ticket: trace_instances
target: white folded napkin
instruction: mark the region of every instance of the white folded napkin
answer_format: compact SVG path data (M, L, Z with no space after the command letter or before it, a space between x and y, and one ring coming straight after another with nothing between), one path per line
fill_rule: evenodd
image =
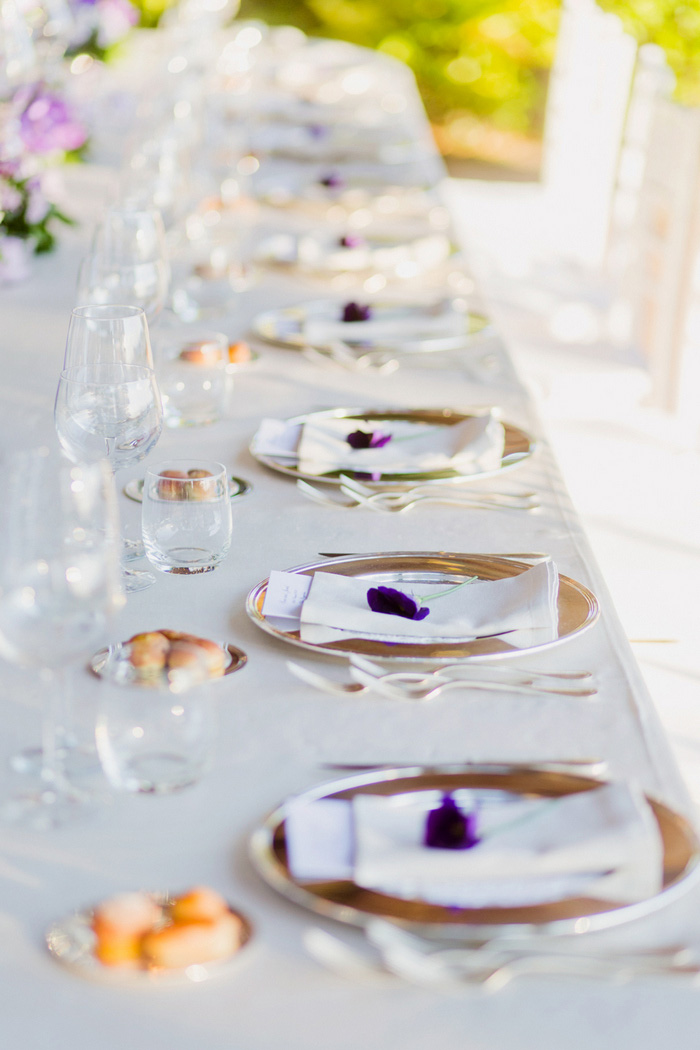
M259 455L273 456L279 459L286 459L293 463L297 461L297 450L301 436L302 428L300 424L289 423L288 421L271 418L264 418L260 423L251 443L251 449L254 454Z
M379 271L390 271L403 264L414 264L410 275L438 266L448 258L451 250L450 240L445 234L431 234L424 236L415 236L404 242L369 241L352 247L341 246L336 235L330 236L304 235L299 238L297 248L299 262L310 267L338 271L358 271L371 266Z
M463 313L450 310L436 316L424 313L407 316L381 317L372 320L352 322L309 317L303 327L303 336L310 345L326 345L335 341L343 341L351 343L374 342L395 345L407 340L413 342L422 339L454 336L466 333L468 317ZM342 313L340 306L338 312Z
M403 420L370 421L332 418L308 422L303 425L298 447L298 466L301 473L309 475L321 475L338 471L346 471L373 474L411 474L450 470L466 475L496 470L501 466L505 437L503 425L489 412L450 426L440 426ZM357 432L391 434L391 440L380 448L353 449L347 440L348 435Z
M476 580L452 590L449 582L388 584L415 599L431 596L425 603L430 610L429 616L419 620L373 611L368 604L367 591L376 584L367 580L318 571L314 574L308 595L301 608L300 627L301 639L317 645L349 638L374 639L387 642L452 642L511 632L540 632L542 643L555 635L558 623L557 602L559 579L555 564L548 559L515 576L493 581Z
M352 879L357 885L396 897L458 907L519 906L582 896L622 903L642 900L660 891L662 885L663 849L657 822L639 787L620 783L552 799L528 799L489 789L457 790L452 797L465 812L477 809L477 832L483 840L469 850L450 850L425 847L422 842L428 813L440 805L441 792L428 791L392 796L357 794L352 802L330 799L293 807L285 825L290 870L298 879Z

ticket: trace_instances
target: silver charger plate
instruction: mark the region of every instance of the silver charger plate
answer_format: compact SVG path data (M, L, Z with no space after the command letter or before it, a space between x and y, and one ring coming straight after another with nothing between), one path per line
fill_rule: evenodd
M232 500L243 497L249 493L253 488L252 484L245 479L233 475L229 477L230 492L230 496ZM144 483L143 479L132 479L126 483L123 489L123 493L131 500L141 503Z
M492 661L520 657L549 649L579 635L593 626L599 615L599 605L593 593L576 581L560 574L559 579L557 636L553 640L517 649L508 640L508 633L448 643L434 641L423 643L412 642L390 643L372 639L355 638L319 644L302 641L298 630L286 630L266 618L263 609L268 580L261 581L248 595L245 609L253 623L276 638L307 650L346 657L351 653L387 660L433 662L438 663L466 659ZM365 580L370 584L395 586L404 583L456 584L469 577L492 581L517 575L531 568L531 564L496 555L437 552L391 552L337 557L296 567L287 571L313 576L315 571L325 571Z
M344 303L326 299L315 300L289 307L264 312L254 319L251 327L256 336L269 342L300 350L309 344L303 332L308 321L339 321ZM396 352L417 353L448 351L468 348L471 342L492 332L490 320L484 315L468 310L464 315L464 331L440 336L430 336L398 340L360 340L361 334L353 322L347 322L343 342L364 351L375 349L389 349ZM421 320L441 315L446 304L442 301L432 305L385 301L371 302L373 319L383 321L394 320L403 322L414 319L418 327Z
M376 483L383 487L394 484L398 486L420 482L459 483L491 477L516 466L533 454L536 448L536 440L519 427L504 421L505 441L500 467L494 471L483 471L467 475L455 470L444 470L419 473L395 474L382 473ZM292 417L285 421L290 425L298 425L328 419L346 419L350 421L374 423L405 421L440 426L455 425L473 417L475 413L450 409L381 409L337 408ZM250 452L259 462L273 470L294 477L320 483L342 484L342 475L349 471L338 471L322 475L314 475L301 472L292 458L257 452L254 439L250 447ZM367 479L366 484L371 486L373 482Z
M646 797L658 824L663 844L663 886L660 892L631 905L581 897L523 906L471 908L446 907L419 900L409 900L362 888L350 880L316 881L295 879L288 866L284 824L292 806L329 798L350 799L358 793L393 795L436 789L447 793L462 789L505 792L522 797L557 797L600 787L604 781L575 774L517 767L496 771L466 766L447 770L410 767L375 770L341 778L314 787L286 801L276 808L253 833L250 845L251 859L264 880L284 897L318 915L361 927L374 918L383 918L425 936L457 941L482 942L494 936L523 936L582 933L617 925L642 917L661 908L691 888L697 880L700 844L688 820L653 799Z
M94 912L92 908L86 908L61 918L51 925L45 935L46 945L51 956L78 976L102 983L125 985L185 985L234 974L247 957L254 934L254 929L250 920L237 909L229 908L243 922L243 939L240 948L229 958L190 966L180 969L168 969L151 967L137 968L117 967L104 965L94 954L96 939L91 927ZM168 903L168 894L151 894L158 904Z

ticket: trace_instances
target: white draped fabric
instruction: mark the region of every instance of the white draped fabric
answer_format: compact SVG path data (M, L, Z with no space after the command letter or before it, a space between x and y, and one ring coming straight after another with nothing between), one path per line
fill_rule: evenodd
M688 985L657 977L622 985L572 978L530 977L489 998L466 990L417 988L389 977L351 980L329 973L306 954L301 938L309 924L320 924L359 946L359 934L315 917L277 896L253 870L247 855L250 833L279 801L327 778L322 762L538 760L600 756L608 761L610 777L632 781L680 812L689 813L687 795L538 420L502 341L498 337L463 355L429 355L388 375L324 366L292 350L256 343L260 360L237 374L230 418L206 428L164 432L149 462L185 457L215 458L252 482L252 493L234 504L233 552L214 573L189 578L159 574L154 588L131 596L115 628L115 641L144 630L168 627L234 643L248 652L248 666L211 687L222 717L216 769L194 788L168 797L113 797L85 823L43 835L0 827L0 1045L28 1050L122 1050L129 1046L166 1050L405 1050L481 1048L519 1050L659 1047L686 1032L697 1013L697 993ZM336 660L295 651L261 632L245 615L245 595L272 570L318 560L318 551L545 551L561 572L588 586L600 600L602 618L589 632L521 664L554 671L583 667L594 672L599 692L595 701L454 691L428 704L405 704L375 696L333 697L311 689L288 674L285 659L300 659L324 674L340 670ZM261 420L346 405L373 407L500 407L503 417L538 437L537 453L508 477L510 484L539 492L543 508L531 514L433 506L398 515L327 509L305 499L290 479L263 468L246 449ZM212 884L252 918L257 940L236 975L197 986L116 988L85 982L54 964L43 946L44 929L56 918L123 889L183 890L194 884ZM0 291L0 443L4 452L53 437L52 407L80 257L109 194L111 170L91 165L66 172L66 204L82 224L66 232L55 255L37 260L31 281ZM653 917L587 938L592 946L630 947L674 943L700 930L698 895L691 893ZM259 311L328 294L291 272L268 271L215 326L238 339ZM4 668L2 759L37 737L41 683L33 676ZM76 701L86 724L103 685L84 671L75 675ZM122 498L120 511L128 532L137 535L140 507ZM434 156L427 156L426 171L440 170ZM283 221L266 213L267 229ZM10 789L2 761L2 791Z

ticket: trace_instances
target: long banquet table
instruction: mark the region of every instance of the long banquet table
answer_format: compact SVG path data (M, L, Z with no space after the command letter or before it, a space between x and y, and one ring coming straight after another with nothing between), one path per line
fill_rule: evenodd
M131 596L114 629L114 641L163 625L233 642L248 653L247 667L214 685L222 723L215 769L199 784L175 796L112 796L90 820L46 834L0 828L0 1046L30 1050L123 1050L128 1046L184 1050L242 1050L287 1048L502 1048L614 1046L618 1050L665 1045L672 1036L689 1037L697 1010L697 991L675 978L644 978L621 984L563 976L526 977L492 996L463 987L420 988L387 975L352 979L324 970L303 948L304 930L318 924L362 950L360 932L316 917L279 897L257 875L247 855L250 834L280 801L332 776L321 763L527 761L598 756L608 761L607 776L636 781L651 795L692 819L690 803L539 422L503 342L496 337L477 352L422 359L389 375L325 367L292 350L256 343L260 360L237 373L230 418L206 428L164 431L150 462L185 456L215 458L252 483L252 493L234 504L234 546L216 572L190 578L159 574L155 587ZM455 691L424 705L374 697L333 697L306 687L288 672L284 661L295 658L322 672L337 673L338 661L293 649L261 632L245 615L245 595L271 571L318 560L320 552L423 551L483 552L546 551L562 572L589 587L599 599L602 617L592 630L521 663L554 671L583 666L594 672L600 694L591 702L554 696L524 697ZM304 499L289 478L267 471L247 450L260 419L346 405L422 407L501 406L503 417L537 436L537 452L509 478L540 493L543 507L535 514L489 512L444 506L395 515L327 509ZM254 920L256 939L235 974L198 985L117 987L85 981L54 963L44 947L44 931L53 919L124 889L179 889L202 882L216 887ZM78 265L90 228L109 196L111 170L96 163L66 174L66 201L80 208L81 227L67 232L54 256L37 260L31 280L0 292L2 370L0 428L3 452L53 439L52 405ZM584 937L591 947L636 948L691 941L700 933L697 889L642 920ZM37 737L42 685L37 675L3 667L3 759ZM270 270L216 326L238 339L259 310L319 296L306 281ZM96 702L102 684L85 671L76 676L76 697L83 712ZM119 505L127 531L138 533L139 507L122 498ZM2 791L11 789L3 761Z

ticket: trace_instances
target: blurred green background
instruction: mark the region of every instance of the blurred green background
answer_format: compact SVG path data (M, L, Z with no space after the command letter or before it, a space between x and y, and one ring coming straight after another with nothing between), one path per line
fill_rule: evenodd
M456 164L462 159L498 165L528 177L539 170L548 78L555 51L561 0L242 0L239 19L259 18L272 25L294 24L310 34L341 39L386 52L406 62L414 72L441 151ZM653 42L662 47L677 78L676 98L687 104L700 105L700 0L597 0L602 8L620 16L627 30L642 43ZM142 8L144 24L154 25L168 0L134 0Z
M388 53L406 62L413 69L441 150L448 156L479 159L533 173L538 170L548 74L553 59L560 8L559 0L296 0L242 0L239 18L261 18L271 24L294 24L311 34L339 38Z

